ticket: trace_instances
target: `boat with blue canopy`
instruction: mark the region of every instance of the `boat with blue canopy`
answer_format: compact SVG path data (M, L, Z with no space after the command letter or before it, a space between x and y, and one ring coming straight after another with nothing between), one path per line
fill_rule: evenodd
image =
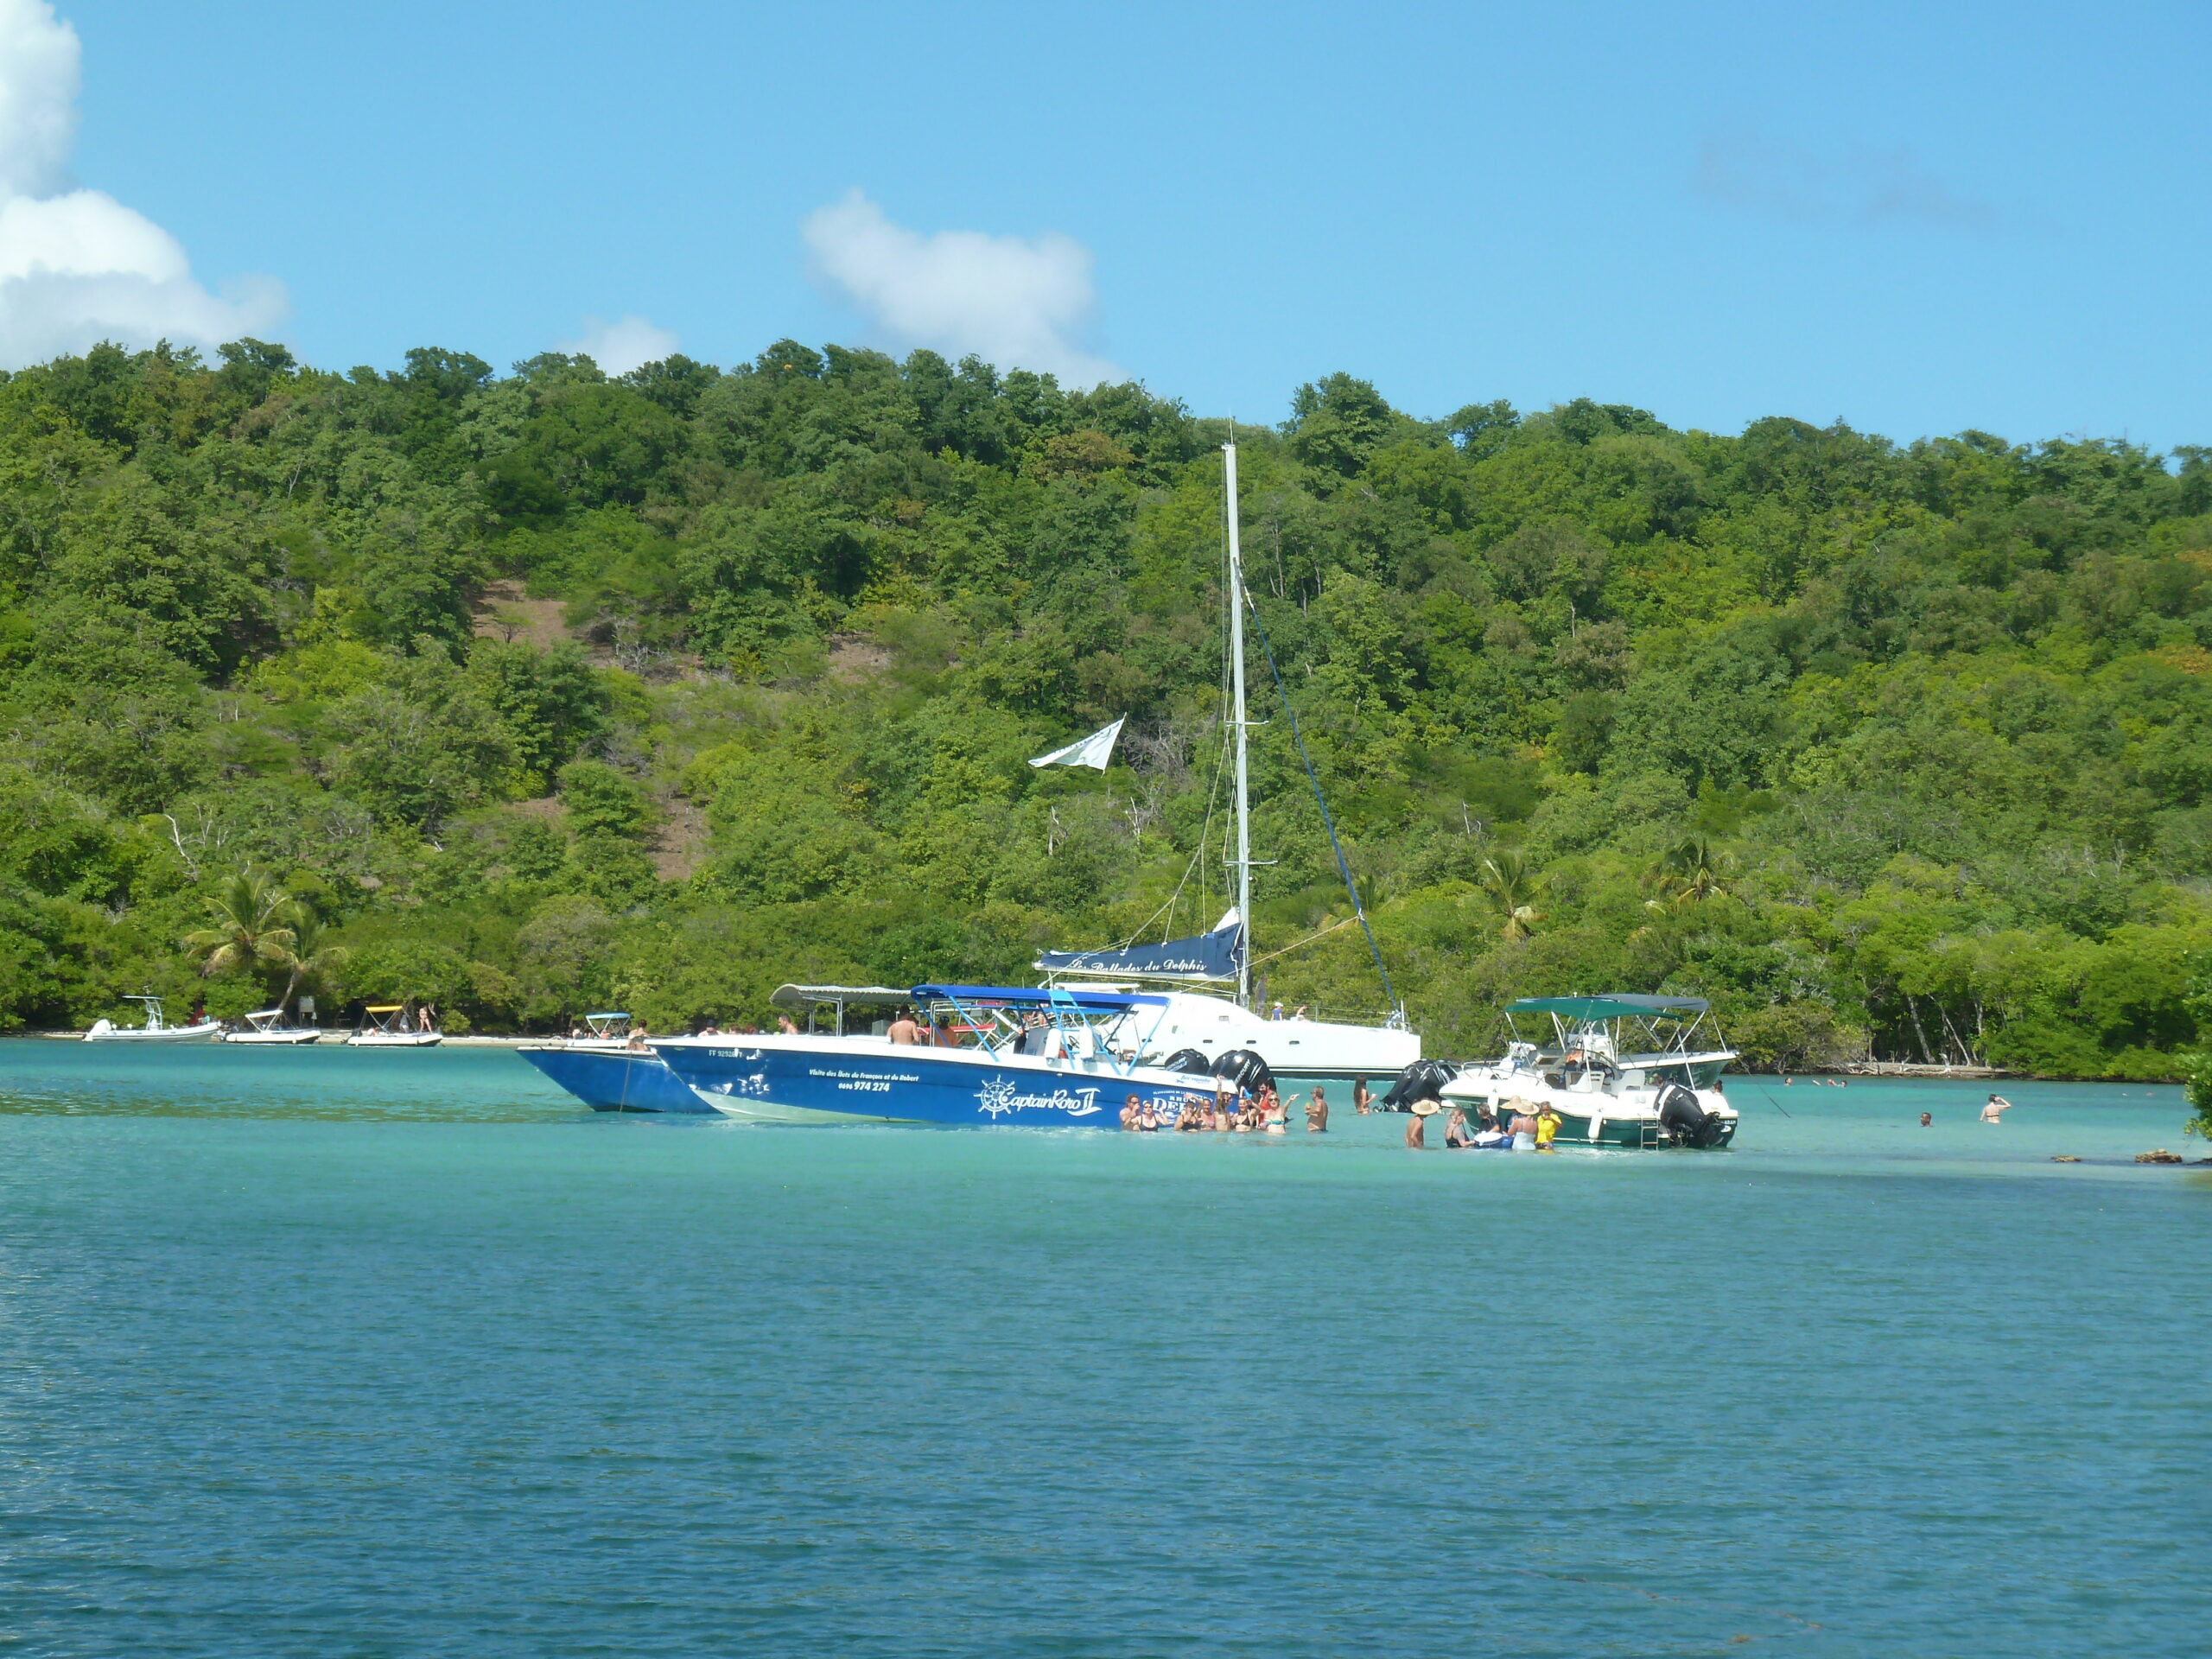
M1174 1123L1189 1099L1211 1096L1212 1078L1143 1063L1172 1000L1161 994L924 982L910 988L906 1010L881 1035L810 1033L677 1038L654 1041L652 1049L707 1105L734 1118L781 1122L902 1122L973 1126L1036 1125L1119 1128L1121 1109L1132 1096L1164 1123Z

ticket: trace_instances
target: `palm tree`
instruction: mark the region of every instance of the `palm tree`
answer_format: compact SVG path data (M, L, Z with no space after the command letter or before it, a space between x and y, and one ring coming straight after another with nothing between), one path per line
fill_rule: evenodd
M1731 885L1737 862L1733 855L1715 846L1702 834L1689 836L1662 853L1646 873L1646 883L1663 899L1679 909L1712 899L1734 897ZM1656 900L1650 907L1662 907Z
M289 980L277 1006L288 1007L299 984L306 977L339 965L348 953L345 947L326 943L324 925L308 911L295 905L289 909L291 939L281 947L274 960L289 972Z
M293 908L289 897L259 872L244 868L233 874L226 884L206 900L213 925L185 936L182 943L192 954L206 957L200 969L205 977L259 963L276 963L296 941L296 931L291 925Z
M1485 858L1480 866L1479 881L1503 916L1503 937L1510 942L1527 938L1543 918L1534 904L1544 884L1543 877L1531 868L1524 853L1516 849L1503 847Z

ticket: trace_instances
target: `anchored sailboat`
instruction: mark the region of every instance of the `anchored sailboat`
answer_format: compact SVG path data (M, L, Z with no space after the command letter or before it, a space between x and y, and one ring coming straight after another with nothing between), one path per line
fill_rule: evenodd
M1044 951L1033 964L1052 982L1086 982L1099 988L1153 989L1180 984L1192 988L1166 992L1167 1007L1156 1028L1160 1046L1140 1058L1155 1061L1182 1050L1197 1050L1210 1060L1238 1049L1254 1052L1286 1077L1344 1081L1394 1075L1421 1057L1420 1036L1408 1028L1304 744L1262 627L1260 639L1353 907L1393 1011L1382 1027L1268 1016L1254 1007L1250 942L1251 887L1249 728L1246 684L1245 612L1261 626L1244 584L1237 500L1237 457L1234 442L1224 444L1230 726L1233 755L1234 838L1235 905L1208 933L1147 945L1131 944L1098 951ZM1041 760L1049 762L1095 743L1103 733ZM1234 988L1230 997L1197 988Z

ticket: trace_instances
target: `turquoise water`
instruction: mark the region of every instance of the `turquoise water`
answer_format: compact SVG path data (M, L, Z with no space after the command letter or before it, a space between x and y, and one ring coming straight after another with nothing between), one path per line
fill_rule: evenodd
M1748 1119L1736 1150L1711 1154L1414 1155L1396 1146L1405 1119L1338 1117L1327 1141L1013 1130L798 1129L593 1117L505 1052L147 1052L0 1042L0 1634L25 1653L209 1655L2197 1655L2206 1649L2212 1170L2136 1167L2134 1152L2184 1142L2175 1090L2014 1084L2012 1121L1985 1128L1965 1085L1731 1086Z

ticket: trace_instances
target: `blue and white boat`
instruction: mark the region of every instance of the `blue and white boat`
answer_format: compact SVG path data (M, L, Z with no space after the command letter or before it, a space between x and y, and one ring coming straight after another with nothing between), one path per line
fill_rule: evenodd
M680 1080L650 1047L632 1048L626 1038L632 1018L627 1012L610 1011L585 1015L588 1035L519 1047L516 1052L548 1077L596 1110L620 1113L639 1112L711 1116L715 1110L688 1084ZM771 995L771 1003L804 1017L808 1033L825 1028L831 1035L845 1036L849 1007L904 1004L911 993L893 988L785 984Z
M626 1034L631 1016L625 1012L601 1012L585 1016L589 1036L520 1047L515 1052L554 1082L597 1111L650 1112L706 1115L712 1111L690 1088L679 1081L649 1048L630 1049Z
M1122 1107L1133 1096L1172 1126L1190 1099L1211 1096L1212 1078L1139 1063L1137 1056L1154 1050L1157 1028L1169 1009L1167 995L1071 989L927 984L913 987L910 1001L921 1014L920 1042L897 1043L888 1036L798 1034L677 1038L654 1042L654 1052L712 1109L735 1118L791 1123L893 1122L972 1126L1008 1125L1119 1128Z

